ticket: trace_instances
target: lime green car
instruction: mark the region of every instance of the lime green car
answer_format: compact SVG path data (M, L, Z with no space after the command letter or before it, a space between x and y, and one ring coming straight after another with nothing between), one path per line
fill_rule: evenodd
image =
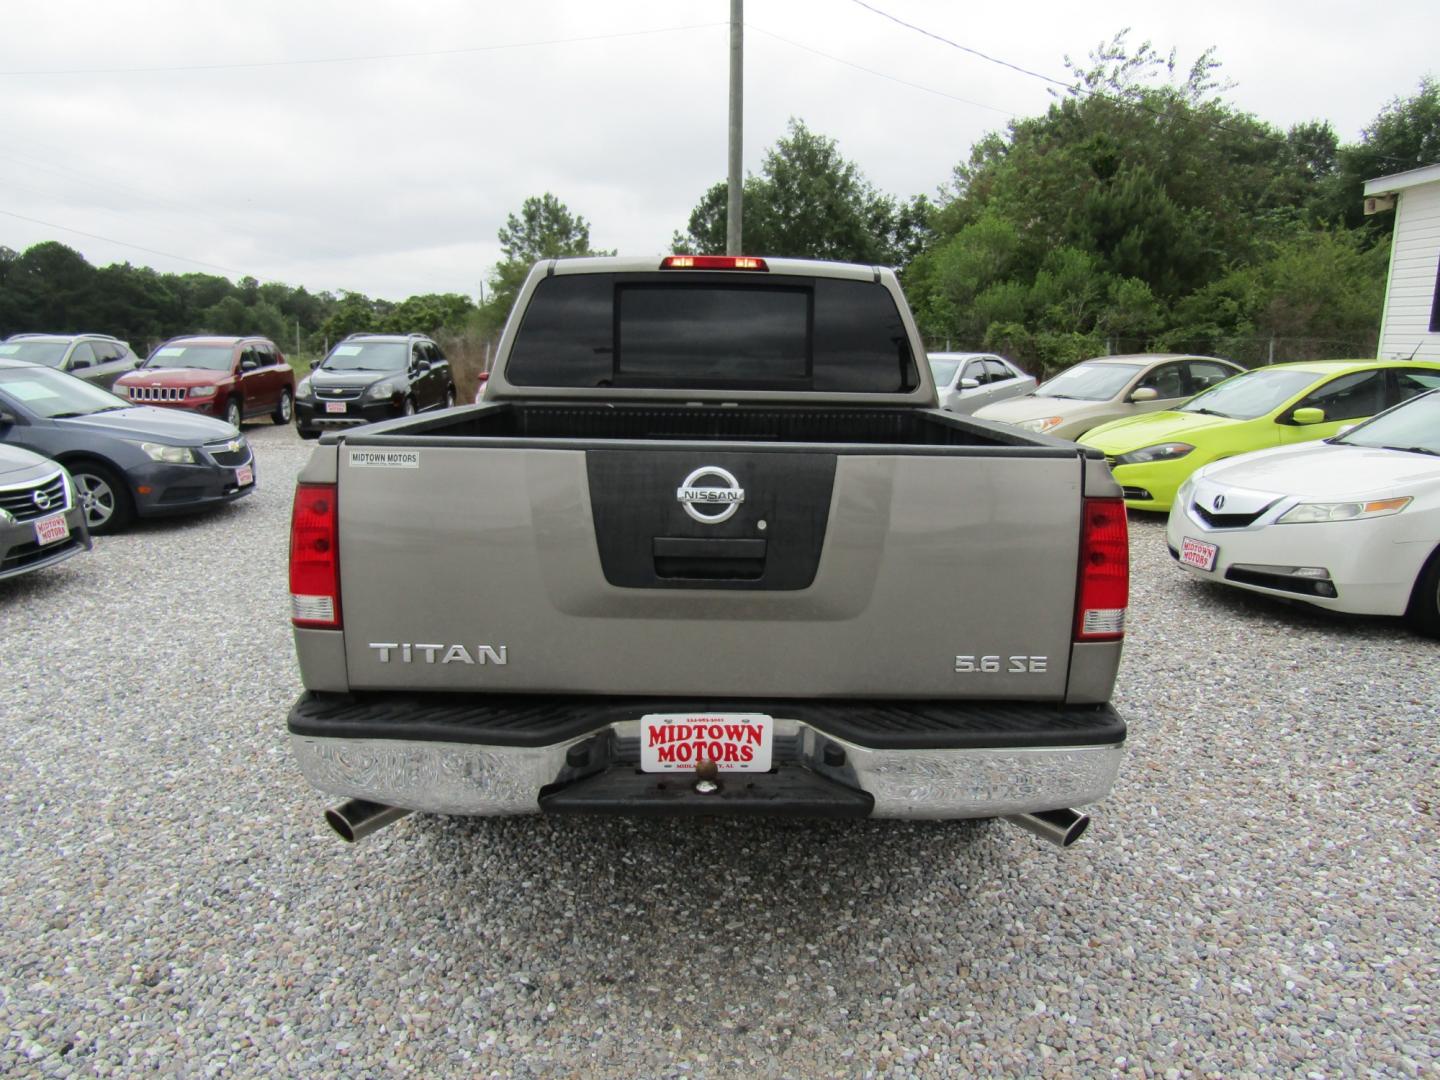
M1250 451L1325 438L1336 434L1343 425L1354 423L1427 390L1440 387L1440 362L1338 360L1278 364L1244 372L1199 394L1177 408L1118 420L1093 428L1077 441L1103 451L1131 509L1168 511L1181 484L1193 471L1210 462Z

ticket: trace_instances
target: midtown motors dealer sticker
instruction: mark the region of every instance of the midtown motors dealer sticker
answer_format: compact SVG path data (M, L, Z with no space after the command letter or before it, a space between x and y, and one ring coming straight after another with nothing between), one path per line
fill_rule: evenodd
M353 449L349 449L349 463L351 467L419 469L419 452L415 450L391 450Z
M774 737L774 721L769 715L752 713L718 713L714 714L648 714L641 717L641 767L644 772L693 771L703 762L713 762L721 772L765 772L770 768Z

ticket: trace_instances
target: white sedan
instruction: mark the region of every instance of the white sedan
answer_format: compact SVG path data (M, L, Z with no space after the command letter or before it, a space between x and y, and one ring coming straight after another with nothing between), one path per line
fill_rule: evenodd
M1269 449L1215 462L1195 472L1180 488L1166 524L1170 552L1183 568L1205 579L1344 612L1405 616L1418 631L1440 637L1440 392L1420 395L1324 442Z

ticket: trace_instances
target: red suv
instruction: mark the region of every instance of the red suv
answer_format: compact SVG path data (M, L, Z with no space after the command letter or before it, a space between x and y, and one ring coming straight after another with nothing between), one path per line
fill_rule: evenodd
M193 337L174 338L157 348L139 368L118 378L111 392L134 403L183 409L225 419L238 429L244 420L268 415L278 424L288 424L292 418L295 384L293 371L275 343L263 337Z

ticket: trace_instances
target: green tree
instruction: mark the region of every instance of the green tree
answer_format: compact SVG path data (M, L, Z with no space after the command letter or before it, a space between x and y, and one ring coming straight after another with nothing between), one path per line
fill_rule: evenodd
M1407 98L1397 98L1385 105L1370 125L1365 128L1358 143L1340 148L1339 165L1327 190L1326 208L1333 219L1350 228L1362 228L1373 243L1390 235L1394 226L1394 213L1380 213L1367 218L1363 212L1363 188L1366 180L1440 163L1440 83L1433 77L1427 76L1421 80L1416 93Z
M174 275L162 275L147 267L135 267L123 262L100 268L96 274L96 284L90 315L93 320L91 329L115 334L128 342L141 355L186 324L175 290L169 284Z
M766 152L759 175L747 176L743 191L742 242L746 251L764 255L814 258L877 264L896 264L910 260L928 240L931 204L922 196L902 205L873 187L854 163L842 157L835 140L810 131L802 121L790 119L787 135ZM677 251L712 254L725 252L728 215L728 188L724 181L711 187L692 211L685 234L676 233L671 243Z
M504 258L496 267L490 278L491 295L481 312L484 320L492 329L498 329L508 315L519 289L533 264L542 259L615 254L591 248L590 224L581 216L573 213L553 194L546 192L542 196L526 198L519 216L511 213L497 235Z
M20 254L7 246L0 245L0 337L8 336L9 332L18 330L24 317L24 307L18 294L18 278L16 268Z
M398 333L418 332L433 335L447 329L458 332L464 328L475 305L466 296L450 293L411 296L399 304L381 321L385 332Z
M1087 342L1124 341L1133 348L1175 327L1175 306L1238 268L1269 258L1276 245L1312 230L1322 215L1323 193L1338 169L1337 141L1328 123L1302 124L1284 134L1225 103L1219 61L1208 51L1186 67L1146 42L1132 46L1123 32L1100 44L1083 64L1066 59L1072 85L1040 116L1020 119L978 141L959 165L931 220L936 239L908 268L905 283L925 335L974 347L999 338L1030 350L1019 358L1050 364Z
M182 307L187 313L195 313L206 308L212 307L228 296L235 292L235 286L227 279L218 275L199 273L187 273L180 275L172 275L173 285L179 296Z
M352 333L378 332L384 314L373 300L363 294L347 291L342 294L320 326L320 332L331 345Z
M1161 344L1233 356L1252 364L1270 359L1269 339L1280 339L1276 360L1374 355L1389 258L1389 242L1372 245L1360 230L1320 230L1297 234L1272 244L1261 260L1236 267L1176 305L1173 327L1161 337Z
M86 324L87 312L95 293L95 271L78 251L58 242L47 241L32 246L10 263L6 274L5 291L10 296L4 306L14 311L15 329L60 332L77 332L93 329Z
M950 238L918 256L904 273L905 287L923 330L936 337L954 337L965 343L978 345L991 321L1022 322L1028 306L1028 283L1038 266L1041 253L1023 241L1020 227L997 209L987 208L974 220L960 227ZM1018 299L1012 290L1003 315L994 311L995 298L981 309L976 298L1009 283L1021 291Z

